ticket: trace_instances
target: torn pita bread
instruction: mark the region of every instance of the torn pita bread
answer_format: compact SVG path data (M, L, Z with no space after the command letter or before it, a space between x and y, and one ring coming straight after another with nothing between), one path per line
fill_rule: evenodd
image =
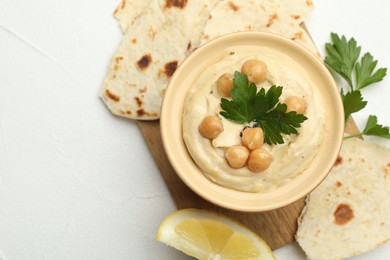
M118 21L121 28L124 33L127 29L135 20L138 17L145 11L147 7L151 4L152 0L122 0L122 1L117 7L114 12L114 16Z
M355 138L344 141L340 154L333 169L323 183L308 196L306 205L298 221L299 226L296 236L298 242L310 259L341 259L360 254L376 248L390 239L390 150L362 140Z
M153 0L122 0L114 12L114 15L118 21L123 32L126 32L128 26L132 24L137 17L148 7ZM306 18L310 11L314 8L314 3L310 0L267 0L281 6L284 10L295 22L299 24L305 21ZM227 1L229 0L222 0Z
M133 119L148 120L159 119L160 107L164 91L168 81L178 66L184 59L187 53L191 52L194 46L199 46L201 33L212 9L220 0L156 0L141 14L127 30L120 45L110 63L109 69L99 94L112 113Z
M211 13L210 18L204 30L202 37L202 44L219 36L230 33L242 31L261 31L273 33L289 38L300 44L319 56L318 52L307 32L297 24L296 20L289 15L277 4L262 0L227 0L219 3Z

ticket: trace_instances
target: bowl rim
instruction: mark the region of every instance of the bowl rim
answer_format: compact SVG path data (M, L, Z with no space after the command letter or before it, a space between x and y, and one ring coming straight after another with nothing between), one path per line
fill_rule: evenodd
M250 32L237 32L224 35L212 40L201 46L185 59L173 75L168 84L161 107L160 127L163 146L168 159L177 175L190 189L203 198L212 203L225 208L238 211L251 212L259 212L273 210L290 204L304 197L317 187L328 175L336 160L341 147L344 130L344 116L342 103L338 88L333 77L320 58L302 46L292 40L273 33L249 31ZM288 190L287 193L296 196L284 196L284 199L276 202L266 204L260 203L271 199L270 195L273 192L263 193L259 193L243 192L223 187L214 183L210 180L198 169L201 176L193 176L190 178L179 159L183 159L173 148L173 144L170 143L172 125L174 119L170 118L170 110L175 93L173 89L175 85L179 85L179 80L186 68L203 53L218 47L222 43L226 45L233 44L241 39L249 39L253 41L273 41L293 49L311 62L320 69L319 73L328 80L329 86L329 93L334 97L333 105L339 112L331 121L335 124L337 136L334 136L333 143L337 144L333 149L331 155L322 167L322 171L315 180L315 182L307 184L301 192L296 192L296 187L290 188L294 193ZM217 195L200 184L205 179L216 189L222 189L226 192L216 192L222 196ZM254 199L249 198L255 194L261 194L262 199L256 204ZM297 183L302 179L301 173L293 181ZM234 195L238 195L242 199L235 199ZM231 193L229 197L223 196L226 193ZM188 150L185 159L188 159ZM182 143L182 135L179 135ZM180 122L180 133L182 131ZM286 184L281 189L285 186L290 184Z

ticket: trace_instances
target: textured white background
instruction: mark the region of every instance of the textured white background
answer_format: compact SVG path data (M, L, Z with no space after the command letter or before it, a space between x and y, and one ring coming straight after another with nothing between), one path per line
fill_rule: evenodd
M131 121L112 116L98 98L97 93L106 71L108 62L120 40L121 33L112 12L120 0L34 0L0 0L0 259L189 259L179 252L155 241L156 232L161 220L176 209L135 123ZM375 58L379 59L379 65L390 68L390 40L389 27L390 2L385 0L368 1L343 0L316 0L316 9L306 23L321 53L331 31L355 37L363 47L363 51L371 51ZM361 127L369 114L376 114L382 124L390 125L390 75L385 81L362 92L369 103L366 109L354 117ZM303 255L299 248L294 244L275 251L279 259L302 259ZM390 243L355 259L390 259ZM388 146L388 141L369 139Z

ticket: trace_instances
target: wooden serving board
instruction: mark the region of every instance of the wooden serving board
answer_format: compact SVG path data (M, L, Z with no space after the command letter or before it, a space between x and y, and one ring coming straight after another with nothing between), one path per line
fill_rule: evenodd
M159 121L138 121L138 125L151 152L163 178L167 186L178 209L193 208L207 209L223 213L239 221L261 236L273 250L277 249L292 242L297 229L297 220L304 206L305 197L285 207L266 212L258 213L253 213L239 212L226 209L213 204L205 200L196 194L183 183L171 166L163 148L160 131ZM355 134L358 130L352 118L346 123L346 132Z

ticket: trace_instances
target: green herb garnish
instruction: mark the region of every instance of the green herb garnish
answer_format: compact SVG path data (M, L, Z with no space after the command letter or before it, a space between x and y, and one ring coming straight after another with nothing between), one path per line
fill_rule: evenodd
M377 117L372 115L371 114L368 118L365 128L361 133L350 135L343 138L346 139L359 136L366 135L376 136L385 138L390 139L390 136L389 127L383 126L378 124L377 121Z
M351 114L359 111L365 107L368 101L364 101L361 92L358 90L351 91L344 94L344 90L341 90L341 94L344 108L345 119L346 121Z
M361 51L361 47L356 45L358 44L353 37L347 41L344 35L340 38L336 33L331 33L331 43L326 43L325 47L327 55L324 60L326 64L345 79L351 88L353 84L352 81L352 73L357 60L359 56Z
M345 36L339 37L336 33L331 33L331 42L325 45L326 55L324 62L330 68L345 79L349 86L349 91L344 94L343 89L341 92L345 115L345 120L347 120L351 114L355 113L363 109L366 105L368 101L364 101L360 90L372 84L382 81L387 72L387 68L380 68L376 70L377 62L369 52L365 53L359 61L361 49L354 38L347 40ZM365 128L361 133L344 137L347 138L364 135L370 135L389 138L389 128L378 124L376 116L370 115L367 121Z
M377 62L369 52L365 53L362 58L358 61L360 55L361 49L354 38L347 40L345 36L339 37L336 33L331 33L331 43L327 43L325 47L327 55L324 60L327 66L331 68L345 79L350 87L350 91L359 90L371 84L381 81L386 76L387 68L380 68L374 72Z
M267 91L263 88L257 90L256 86L253 82L249 84L248 79L246 75L236 71L234 75L233 83L234 87L230 92L232 99L230 100L222 98L220 103L222 110L220 114L227 119L237 123L244 124L257 123L260 128L262 128L264 135L264 141L268 144L280 144L284 143L282 133L287 135L299 133L297 130L307 118L302 114L298 114L294 111L286 112L287 106L279 102L279 97L281 96L283 87L274 85Z

